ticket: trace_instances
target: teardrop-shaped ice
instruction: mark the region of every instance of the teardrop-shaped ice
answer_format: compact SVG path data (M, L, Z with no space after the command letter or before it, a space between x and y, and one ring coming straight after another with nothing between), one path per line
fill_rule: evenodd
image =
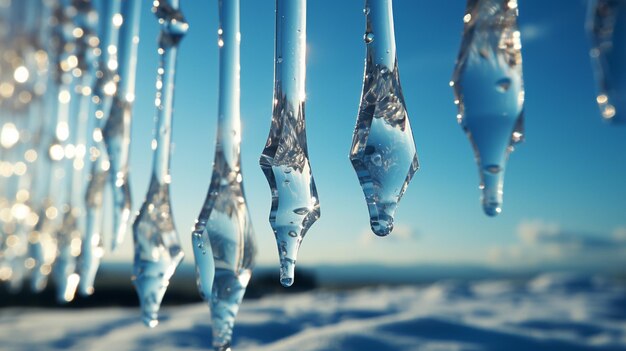
M293 285L295 264L300 245L309 228L320 216L319 202L316 188L309 163L306 138L304 108L305 96L306 0L277 0L276 15L276 48L275 57L281 57L282 61L275 60L275 80L273 113L270 133L260 159L260 164L271 189L272 203L269 220L274 232L278 247L281 267L280 272L281 285L288 286ZM295 211L299 209L306 209L306 211Z
M188 27L178 7L178 1L167 1L161 0L154 2L153 12L156 14L161 27L159 42L160 65L157 77L157 114L155 138L156 145L153 155L152 177L146 198L133 225L133 234L135 246L135 252L133 282L138 293L141 305L143 322L150 327L158 325L157 315L163 297L172 275L184 256L174 224L170 201L169 186L171 179L169 168L170 163L174 91L175 87L175 72L178 46Z
M220 59L218 123L215 158L212 178L205 202L196 224L192 237L200 294L209 303L211 310L214 349L220 351L229 350L235 318L250 278L256 252L256 243L244 192L240 156L241 133L240 112L240 37L239 0L224 0L219 2L219 47Z
M626 119L626 72L623 68L626 58L626 5L626 1L606 0L592 0L589 7L588 22L588 28L592 44L590 55L594 64L596 78L599 92L596 99L603 119L615 123L623 123Z
M158 311L171 277L184 256L174 224L171 209L168 184L162 184L153 176L145 201L133 225L134 248L135 252L132 281L138 293L141 307L142 319L147 326L152 327L158 325Z
M129 226L131 206L131 193L128 179L129 175L128 171L132 110L135 97L135 87L141 6L142 0L123 0L119 33L119 44L117 48L118 59L117 67L118 77L117 86L111 85L109 89L115 91L110 114L102 130L110 162L110 179L113 191L113 220L114 240L112 240L112 250L114 250L121 244Z
M481 180L482 202L484 212L491 217L501 213L504 174L507 159L515 144L522 141L524 137L523 124L524 96L520 32L517 27L517 19L518 13L516 0L468 0L463 38L452 81L450 83L454 90L458 111L457 119L468 136L473 146Z
M369 211L371 228L376 235L383 236L387 235L392 231L395 210L413 175L419 169L417 155L399 78L393 22L392 0L367 0L365 13L367 21L365 39L367 51L365 73L361 101L350 153L350 158L364 192Z

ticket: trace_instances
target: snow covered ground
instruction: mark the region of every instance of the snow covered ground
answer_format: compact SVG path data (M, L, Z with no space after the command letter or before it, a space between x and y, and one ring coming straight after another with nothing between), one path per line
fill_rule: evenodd
M500 351L573 350L626 350L626 286L601 277L583 277L549 273L524 282L501 280L470 282L442 282L420 287L385 287L333 292L321 291L291 295L276 295L244 301L235 330L233 351L265 351L398 350L425 351L496 350ZM41 309L7 308L0 310L0 350L210 350L211 336L208 307L200 304L163 308L160 326L151 330L144 327L139 320L137 310L121 308L79 309Z

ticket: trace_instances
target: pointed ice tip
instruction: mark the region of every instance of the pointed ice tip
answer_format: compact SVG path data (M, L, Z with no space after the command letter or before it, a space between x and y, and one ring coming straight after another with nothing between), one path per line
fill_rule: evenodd
M154 312L150 312L144 311L142 315L142 320L145 325L150 328L153 328L157 326L159 322L158 323L157 314Z
M378 236L383 237L389 235L393 229L394 225L393 224L393 217L381 212L376 219L370 219L370 223L372 231Z
M281 259L280 280L281 284L285 287L289 287L293 284L294 280L295 265L295 261L288 258Z

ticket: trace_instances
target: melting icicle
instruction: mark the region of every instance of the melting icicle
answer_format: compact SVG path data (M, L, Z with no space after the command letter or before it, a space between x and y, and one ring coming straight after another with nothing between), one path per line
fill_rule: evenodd
M241 127L240 122L240 63L239 0L220 0L219 5L219 15L220 89L216 151L211 182L204 205L197 221L192 237L200 294L211 306L213 345L216 351L229 351L235 318L250 278L256 252L255 238L244 194L240 160Z
M524 139L523 122L523 109L524 97L520 33L517 28L517 17L518 13L516 0L468 0L467 11L464 18L465 26L461 48L457 61L453 79L450 83L454 90L458 113L457 119L467 134L473 146L480 173L483 209L488 216L495 216L501 212L505 167L506 161L515 144L520 142Z
M622 69L626 58L626 13L626 2L614 0L590 0L588 27L591 36L592 46L590 53L595 66L595 72L599 88L599 93L596 99L600 109L603 119L615 123L623 123L626 119L626 95L626 70Z
M350 154L350 158L364 192L369 211L371 228L376 235L383 236L388 235L392 230L395 210L411 179L418 168L417 154L400 84L396 52L391 0L367 0L365 9L367 24L364 39L367 49L365 73L361 102Z
M119 78L117 85L108 85L111 91L115 90L115 94L109 117L102 131L110 162L110 178L112 183L114 208L113 215L113 226L115 233L112 242L112 250L114 250L121 244L128 229L131 207L131 196L128 177L128 170L132 109L135 96L135 84L139 35L140 12L142 0L123 0L121 17L115 16L114 25L120 26L119 45L117 51L119 59L117 66Z
M280 281L283 286L292 286L294 279L294 272L297 255L301 242L309 228L320 216L319 202L314 180L311 173L306 140L304 106L305 97L306 11L306 0L277 0L276 24L275 80L273 113L271 127L268 139L260 159L260 164L271 189L272 205L269 219L274 232L278 247L280 260Z
M135 246L134 268L132 279L140 299L143 322L150 327L155 327L158 323L157 316L160 305L171 277L184 256L174 224L170 201L169 189L170 179L169 167L172 126L174 83L175 85L175 70L178 45L188 30L188 25L179 9L179 1L155 0L153 10L161 26L159 42L160 66L158 70L157 108L156 145L154 152L152 176L146 199L133 225L133 234Z
M114 92L116 88L117 48L117 44L119 32L119 24L114 22L121 9L121 0L111 0L100 2L100 36L98 41L100 50L96 74L97 80L93 90L93 99L96 110L93 114L92 122L93 126L92 141L94 146L90 148L90 156L92 165L85 197L86 220L85 235L78 264L78 271L80 276L79 293L84 296L91 295L94 290L93 286L101 258L104 254L104 240L103 236L104 224L103 208L104 192L108 177L109 161L107 156L102 134L102 130L110 112Z

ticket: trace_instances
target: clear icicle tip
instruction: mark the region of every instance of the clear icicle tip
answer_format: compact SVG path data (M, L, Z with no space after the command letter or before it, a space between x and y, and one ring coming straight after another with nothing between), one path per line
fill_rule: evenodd
M285 287L289 287L294 284L295 261L289 258L281 258L280 276L280 280L281 284Z

